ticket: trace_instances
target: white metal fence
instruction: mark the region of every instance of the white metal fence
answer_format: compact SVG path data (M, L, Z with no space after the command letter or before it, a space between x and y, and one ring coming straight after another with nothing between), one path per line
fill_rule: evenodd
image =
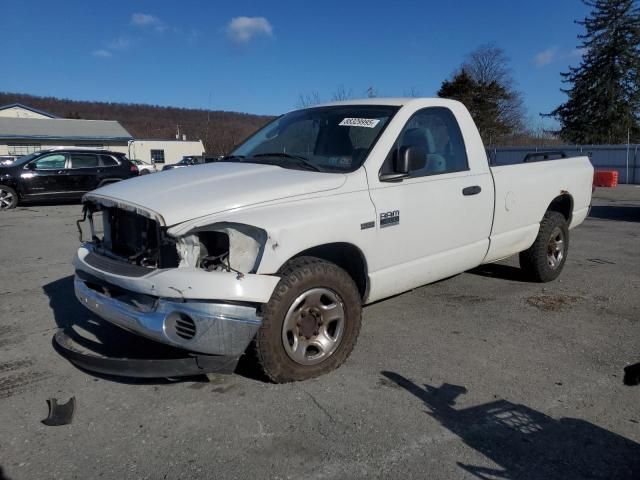
M506 165L522 162L526 154L531 152L562 151L569 156L588 155L593 165L596 170L618 170L618 183L640 184L640 144L624 144L620 145L557 145L546 147L497 147L486 150L492 165Z

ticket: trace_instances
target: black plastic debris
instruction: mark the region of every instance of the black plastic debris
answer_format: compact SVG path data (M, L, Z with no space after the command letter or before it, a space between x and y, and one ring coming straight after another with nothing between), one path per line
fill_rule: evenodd
M48 399L47 401L49 408L49 413L47 418L41 421L42 423L48 426L58 426L71 424L75 408L75 397L71 397L66 403L59 405L57 399L53 398Z
M635 363L637 364L630 365L624 368L624 384L631 386L640 384L640 363Z

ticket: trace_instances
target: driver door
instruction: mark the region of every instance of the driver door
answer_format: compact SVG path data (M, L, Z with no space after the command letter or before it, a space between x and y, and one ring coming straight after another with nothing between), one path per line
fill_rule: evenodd
M32 197L40 196L45 197L51 197L62 194L65 189L66 169L67 155L63 153L50 153L36 159L25 166L21 176L23 187L23 194Z
M376 260L377 265L371 265L372 299L394 294L456 274L479 265L487 252L493 212L493 185L489 171L474 171L468 158L463 137L453 114L447 108L431 107L419 111L408 121L383 166L381 173L388 173L393 170L394 154L403 147L418 147L425 152L424 166L398 181L381 181L375 171L370 174L370 194L378 216L377 244L381 253Z

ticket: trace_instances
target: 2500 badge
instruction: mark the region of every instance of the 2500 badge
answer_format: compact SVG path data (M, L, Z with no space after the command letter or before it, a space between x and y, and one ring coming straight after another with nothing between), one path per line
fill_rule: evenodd
M383 228L398 225L400 220L400 214L399 210L394 210L396 211L392 211L380 213L380 228Z

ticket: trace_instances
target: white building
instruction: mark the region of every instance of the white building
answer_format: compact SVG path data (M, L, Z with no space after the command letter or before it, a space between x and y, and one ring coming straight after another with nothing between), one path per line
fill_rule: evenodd
M51 118L59 118L52 114L38 110L28 106L18 103L14 103L0 107L0 117L17 118L38 118L42 119Z
M0 156L19 156L51 148L72 146L102 148L125 153L131 158L162 165L175 163L181 160L183 156L198 155L204 154L204 147L201 141L173 140L158 140L134 139L118 121L66 119L19 104L0 106Z
M135 139L129 143L127 154L129 158L141 160L148 163L154 163L162 165L176 163L186 156L203 155L205 150L202 141L198 140L193 141L185 140L166 140L144 139Z

